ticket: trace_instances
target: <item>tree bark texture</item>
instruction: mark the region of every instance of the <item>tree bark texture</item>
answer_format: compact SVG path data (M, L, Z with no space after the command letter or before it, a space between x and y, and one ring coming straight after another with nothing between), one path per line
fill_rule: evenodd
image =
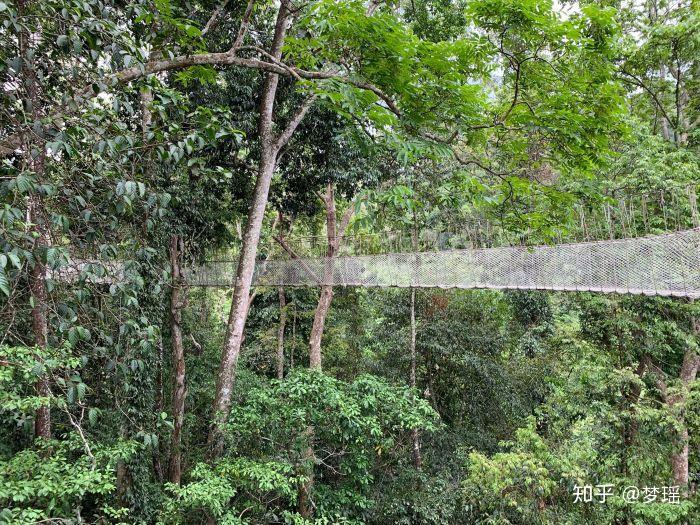
M50 238L42 197L34 191L29 195L27 216L30 227L30 232L34 239L34 263L30 276L30 289L34 304L32 311L32 326L35 345L42 350L48 347L48 294L46 282L46 268L44 261ZM38 122L41 118L41 88L31 51L30 33L25 27L19 34L19 49L22 60L22 74L26 91L25 106L31 122ZM44 180L46 155L42 139L36 137L32 131L22 136L22 143L27 155L26 167L34 176L39 185ZM51 414L49 406L43 406L36 409L34 425L35 438L51 438ZM42 376L36 383L36 392L38 396L49 398L51 392L48 377ZM19 17L26 16L26 11L33 2L29 0L20 0L17 4Z
M180 484L181 478L181 442L185 411L186 383L185 356L182 331L182 309L186 299L184 295L182 273L181 274L183 244L180 235L172 235L170 241L170 260L172 285L170 307L170 326L172 350L173 380L172 400L173 422L168 479L171 483Z
M309 343L309 367L313 369L322 369L322 358L321 343L325 326L325 322L327 317L334 294L333 287L329 285L322 286L312 325Z
M258 172L258 177L240 254L232 301L218 376L214 404L214 424L209 436L209 445L219 449L220 427L225 421L230 411L232 391L235 379L235 375L242 342L247 314L253 274L266 203L275 162L271 157L269 148L263 148L263 157Z

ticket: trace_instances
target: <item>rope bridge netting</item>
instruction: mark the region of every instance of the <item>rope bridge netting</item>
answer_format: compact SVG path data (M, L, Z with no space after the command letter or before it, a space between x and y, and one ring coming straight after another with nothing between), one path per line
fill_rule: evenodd
M695 186L655 194L623 195L601 205L578 206L573 209L573 227L562 229L553 244L539 244L521 233L517 234L480 216L458 219L455 231L419 230L411 235L401 231L346 235L334 258L326 258L327 242L323 235L297 236L260 244L261 259L256 264L253 284L257 286L307 287L330 286L453 288L470 289L527 289L655 295L700 298L700 221ZM89 246L79 253L72 242L67 261L59 266L47 269L47 277L66 283L84 280L97 284L114 284L135 278L128 254L101 257L92 253ZM232 247L217 259L195 264L190 258L183 272L187 286L232 287L236 279L237 251Z
M326 258L275 259L258 262L253 283L258 286L313 287L325 285L371 287L423 287L477 289L526 289L576 291L691 297L700 297L700 228L670 233L636 238L528 247L523 246L449 250L420 253L394 253ZM186 280L190 286L232 286L236 273L236 261L214 261L186 270Z

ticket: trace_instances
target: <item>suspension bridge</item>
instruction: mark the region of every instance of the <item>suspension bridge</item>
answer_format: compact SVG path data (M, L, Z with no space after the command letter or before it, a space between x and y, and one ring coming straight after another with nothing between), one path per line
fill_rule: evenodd
M637 238L553 245L501 247L334 257L260 260L256 266L253 284L261 286L306 287L329 286L451 288L468 289L518 289L575 291L689 297L700 297L700 229ZM221 260L186 269L185 275L187 283L192 286L232 287L236 274L236 260Z
M614 210L607 204L603 211L604 221L597 219L589 224L607 224L608 231L593 232L582 212L578 232L583 234L584 241L533 245L496 245L485 238L491 226L482 224L463 230L459 235L442 232L420 232L421 246L417 245L414 238L407 248L405 235L385 232L368 236L349 236L340 251L334 257L325 257L323 237L308 238L295 251L302 256L282 252L275 254L270 246L261 246L261 252L269 255L256 263L253 286L286 287L311 287L330 286L483 289L507 289L598 292L700 298L700 227L694 191L689 191L686 203L674 202L667 208L664 196L655 201L643 201L637 212L627 200ZM187 286L232 288L236 278L237 256L230 256L184 267L183 273ZM92 281L106 283L123 279L124 267L119 261L100 263L96 260L75 259L71 265L51 272L51 277L64 281L77 280L83 274L92 272ZM670 230L675 227L675 231L649 235L639 234L642 229ZM598 236L606 240L587 240Z

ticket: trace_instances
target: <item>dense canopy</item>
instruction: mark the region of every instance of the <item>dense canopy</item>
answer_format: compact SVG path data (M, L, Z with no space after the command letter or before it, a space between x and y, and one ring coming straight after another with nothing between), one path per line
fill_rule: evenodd
M700 310L687 298L524 291L333 287L334 261L343 254L476 247L545 245L574 240L611 240L697 228L700 175L700 6L696 0L393 0L13 0L0 3L0 523L325 524L688 524L700 522L700 350ZM301 266L308 257L322 257L315 288L256 286L255 266L285 258ZM238 261L228 289L194 287L189 270L207 261ZM668 271L669 279L697 273L692 254ZM628 263L644 285L648 263L643 254Z

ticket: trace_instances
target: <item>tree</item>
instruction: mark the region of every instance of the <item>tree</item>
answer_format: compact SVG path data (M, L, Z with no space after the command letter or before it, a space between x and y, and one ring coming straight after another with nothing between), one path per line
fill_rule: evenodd
M639 33L635 40L630 37L625 41L619 73L620 78L632 89L640 90L641 94L632 97L635 103L645 106L644 111L652 123L654 133L660 133L663 138L681 148L696 145L694 133L700 123L700 115L693 101L697 99L697 78L700 73L700 63L697 58L700 50L700 42L697 37L700 20L696 6L692 1L667 4L654 0L643 6L631 6L623 10L626 24Z
M621 301L591 301L584 310L584 334L605 347L632 350L632 359L624 363L634 369L639 379L650 378L654 385L658 396L665 405L671 425L667 430L673 444L669 460L674 484L687 490L689 469L687 417L683 408L687 404L689 391L697 376L700 359L697 349L697 327L693 305L684 304L669 300L642 301L630 299ZM629 400L630 404L638 404L640 393L635 392ZM636 423L631 426L632 435L625 438L628 442L635 439ZM649 323L652 319L665 318L664 322ZM669 382L673 376L675 386L671 388Z

